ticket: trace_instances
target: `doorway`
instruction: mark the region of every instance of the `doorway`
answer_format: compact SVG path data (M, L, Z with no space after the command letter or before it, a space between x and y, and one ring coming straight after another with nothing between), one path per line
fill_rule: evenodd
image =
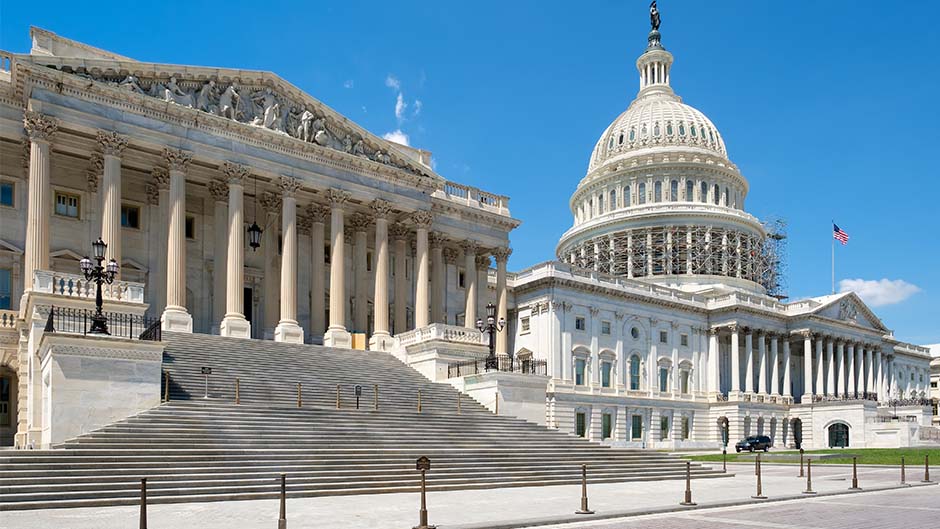
M847 424L839 422L841 423L835 423L829 426L828 431L828 440L829 438L828 446L831 448L847 448L849 445L849 428Z

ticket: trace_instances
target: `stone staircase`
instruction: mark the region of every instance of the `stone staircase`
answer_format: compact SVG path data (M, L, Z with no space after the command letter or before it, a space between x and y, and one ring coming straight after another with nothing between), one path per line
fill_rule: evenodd
M303 345L167 333L164 365L169 377L169 403L69 441L54 449L0 453L0 510L137 504L140 477L148 477L148 501L157 503L277 498L280 473L287 473L287 496L294 497L418 491L419 478L414 460L423 454L433 461L427 487L432 491L579 483L581 464L588 464L590 483L684 478L685 462L669 454L607 447L511 417L495 415L446 384L434 384L390 355ZM725 475L693 463L693 478L717 477ZM206 399L201 367L212 367ZM362 386L359 410L355 406L355 385ZM240 404L235 405L235 377L239 379ZM297 407L297 382L301 384L302 407ZM374 385L378 385L378 410L374 409ZM340 388L340 409L336 405L337 384ZM417 391L422 392L419 413Z

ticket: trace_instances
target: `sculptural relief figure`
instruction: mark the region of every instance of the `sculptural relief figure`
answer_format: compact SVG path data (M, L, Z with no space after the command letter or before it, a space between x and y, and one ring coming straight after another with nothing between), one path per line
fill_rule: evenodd
M119 84L120 87L136 93L147 95L147 92L140 86L138 77L131 75L127 75Z
M181 89L178 85L175 77L171 77L164 89L164 100L170 102L174 102L181 105L192 108L194 104L192 95Z
M202 111L212 113L216 113L217 106L213 103L217 98L214 81L210 80L203 85L198 91L196 99L196 108Z
M316 143L322 146L326 146L329 144L330 136L326 130L320 129L314 134L314 139Z
M315 117L313 113L306 109L304 109L299 118L300 123L296 130L295 136L298 138L308 142L312 140L312 123Z
M224 92L220 95L217 113L219 116L234 120L237 120L237 107L240 96L237 92L237 86L234 83L226 88Z
M355 144L353 148L353 154L359 156L366 156L365 147L363 140L359 139Z
M651 26L652 30L658 30L660 26L661 20L659 11L656 4L656 0L653 0L650 6L650 16Z
M266 88L256 93L250 98L253 102L261 107L260 116L252 123L271 129L276 129L281 110L279 102L272 92L270 88Z
M349 135L348 134L343 138L342 143L342 150L347 153L351 153L352 151L352 141Z

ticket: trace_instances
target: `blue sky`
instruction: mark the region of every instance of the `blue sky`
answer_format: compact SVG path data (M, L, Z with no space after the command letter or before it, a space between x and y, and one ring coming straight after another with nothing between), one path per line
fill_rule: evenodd
M571 225L567 199L586 170L588 157L600 133L629 103L638 90L634 61L644 48L649 27L646 0L469 2L185 2L48 2L39 10L29 3L3 1L0 11L0 48L17 52L29 50L29 24L140 60L272 71L379 135L401 131L413 145L433 151L437 170L447 178L511 196L511 210L524 224L513 234L511 268L518 269L552 258L557 237ZM940 119L940 33L932 26L940 16L940 1L748 1L700 2L661 0L663 45L675 55L671 84L685 101L706 113L721 130L732 158L752 184L746 208L758 217L779 216L789 221L789 291L793 299L830 292L830 218L852 235L848 246L837 248L837 280L852 280L899 339L919 343L940 343L940 171L935 157Z

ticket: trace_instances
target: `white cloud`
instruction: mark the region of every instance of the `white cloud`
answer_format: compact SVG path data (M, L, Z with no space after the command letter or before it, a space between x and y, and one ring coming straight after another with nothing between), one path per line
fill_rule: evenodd
M400 90L400 81L393 75L389 74L384 82L386 86L393 89L397 91Z
M415 117L419 115L423 107L423 103L420 99L416 99L413 105L414 109L414 113L413 114Z
M350 79L348 80L346 80L343 85L344 87L345 88L350 89L354 87L354 80Z
M395 131L388 132L383 135L383 139L397 143L406 146L410 146L410 140L409 136L400 129L396 129Z
M408 104L404 101L403 95L400 91L397 96L395 107L395 116L399 121L403 120Z
M839 280L840 292L852 291L859 295L866 303L874 307L896 304L921 291L919 287L903 280L890 280L886 278L879 280L849 279Z

